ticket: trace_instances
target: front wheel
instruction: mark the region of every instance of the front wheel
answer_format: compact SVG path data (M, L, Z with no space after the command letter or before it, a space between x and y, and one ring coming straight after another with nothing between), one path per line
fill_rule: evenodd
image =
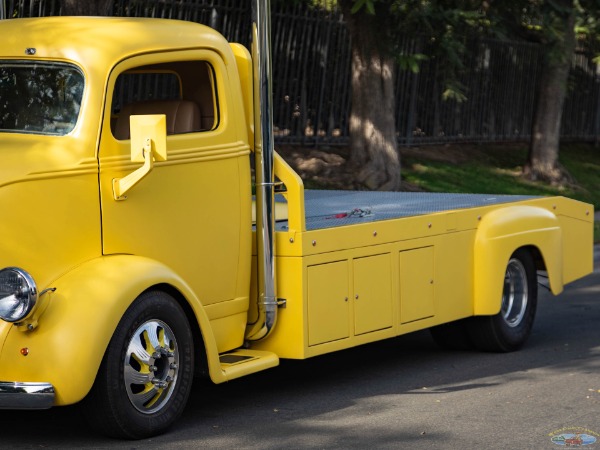
M158 291L149 291L142 294L128 309L118 325L106 351L94 385L84 405L90 423L102 433L113 437L133 439L147 438L162 433L176 421L183 411L189 395L193 378L193 341L188 320L180 305L168 294Z
M532 330L537 304L537 276L534 262L531 253L524 249L519 249L511 257L506 268L502 298L501 309L499 313L493 316L481 316L472 318L469 324L469 332L472 341L477 348L487 351L506 352L517 350L526 342Z

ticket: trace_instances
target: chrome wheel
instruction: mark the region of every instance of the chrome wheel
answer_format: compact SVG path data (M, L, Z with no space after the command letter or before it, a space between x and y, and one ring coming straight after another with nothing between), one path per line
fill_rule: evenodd
M528 299L528 280L526 270L522 262L518 259L513 258L509 262L507 267L505 276L502 302L501 309L501 315L508 326L512 328L519 326L522 321L527 309Z
M141 325L133 334L125 355L124 366L124 375L125 385L128 397L134 407L142 413L150 414L159 411L169 399L176 385L179 360L177 342L171 329L164 322L157 320L151 320Z
M516 350L523 346L532 331L537 305L537 281L536 266L532 251L527 248L522 248L515 251L508 261L504 277L504 282L499 313L491 316L478 316L470 318L467 323L468 334L475 347L485 351L507 352Z
M106 350L92 389L85 401L84 413L92 426L104 434L117 438L138 439L151 437L164 432L181 416L191 390L195 364L192 331L184 309L173 297L166 292L151 290L141 294L124 313L115 330Z

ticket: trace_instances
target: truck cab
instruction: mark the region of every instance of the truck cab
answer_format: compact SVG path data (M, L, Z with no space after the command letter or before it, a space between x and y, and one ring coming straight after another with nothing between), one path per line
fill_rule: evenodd
M199 348L203 346L199 321L212 330L206 339L214 356L243 346L249 301L252 240L250 147L236 60L231 46L213 30L190 23L150 20L48 18L2 21L4 39L0 66L2 163L0 197L3 205L1 266L11 269L3 272L3 296L11 294L14 282L37 298L24 306L6 302L6 320L1 322L3 349L0 359L0 379L34 384L41 394L28 396L25 402L42 407L79 402L91 388L112 335L125 312L137 297L152 290L170 293L170 301L181 306L187 320L196 324L193 332ZM154 164L152 172L125 194L116 196L114 183L136 171L140 165L131 159L131 116L164 115L167 158ZM7 407L22 407L19 394L5 394ZM92 364L82 355L94 355Z

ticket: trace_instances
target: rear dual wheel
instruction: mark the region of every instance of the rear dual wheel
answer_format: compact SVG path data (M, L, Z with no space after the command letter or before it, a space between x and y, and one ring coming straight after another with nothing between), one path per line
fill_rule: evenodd
M480 350L498 352L509 352L519 349L527 341L532 329L537 306L537 275L534 261L530 252L524 249L519 249L510 258L506 268L500 313L492 316L480 316L469 318L432 328L431 333L437 343L444 348L461 350L474 347Z
M473 342L477 348L487 351L506 352L517 350L527 341L533 326L537 305L537 275L534 261L531 253L524 249L519 249L510 257L505 274L501 308L500 312L493 316L484 316L474 317L469 325L469 333Z
M179 304L168 294L158 291L149 291L142 294L126 312L118 325L106 351L94 385L84 405L90 423L102 433L114 437L132 439L140 439L163 433L178 419L183 411L190 392L193 376L193 341L187 317Z

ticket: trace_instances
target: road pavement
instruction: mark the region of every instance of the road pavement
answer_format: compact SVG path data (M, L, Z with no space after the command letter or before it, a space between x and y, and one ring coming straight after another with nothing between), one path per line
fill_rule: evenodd
M190 448L233 449L546 449L565 447L551 441L578 432L598 440L584 448L600 449L600 249L596 247L595 273L569 286L558 298L541 291L536 322L529 342L521 351L505 354L442 351L434 344L427 331L415 333L402 337L304 361L284 361L280 367L219 386L200 381L195 384L188 406L182 418L169 433L156 438L140 441L116 441L92 434L76 406L44 411L0 411L2 429L1 448L69 448L186 449Z

